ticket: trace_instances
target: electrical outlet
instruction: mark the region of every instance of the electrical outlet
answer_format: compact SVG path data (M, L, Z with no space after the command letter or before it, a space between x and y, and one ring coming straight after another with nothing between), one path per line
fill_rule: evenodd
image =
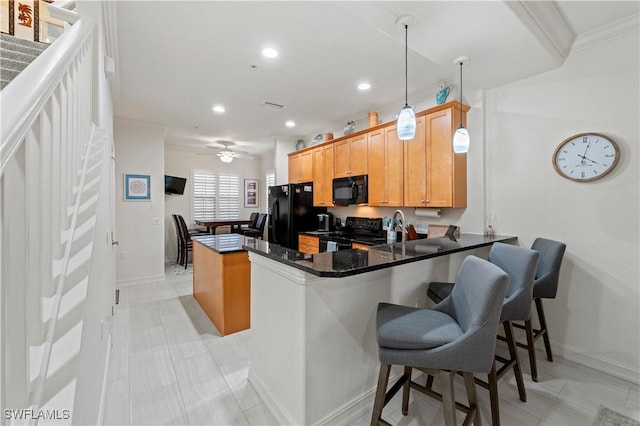
M126 251L122 251L121 253L120 251L120 259L122 260L126 260L127 258L127 253Z

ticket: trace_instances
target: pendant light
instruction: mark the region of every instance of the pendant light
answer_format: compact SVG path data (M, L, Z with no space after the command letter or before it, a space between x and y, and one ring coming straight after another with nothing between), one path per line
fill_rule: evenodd
M467 153L469 149L470 140L469 135L467 129L463 126L462 119L462 68L464 63L469 61L469 57L458 57L454 63L459 63L460 67L460 125L456 131L453 138L453 149L454 153Z
M408 25L405 17L404 21L405 35L405 105L401 110L397 118L397 135L399 140L410 140L414 138L416 130L416 118L412 107L408 106L408 43L407 45L408 37Z

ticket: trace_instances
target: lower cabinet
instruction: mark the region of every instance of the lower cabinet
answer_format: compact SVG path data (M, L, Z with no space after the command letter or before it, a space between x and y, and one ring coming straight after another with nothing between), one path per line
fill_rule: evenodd
M367 245L357 243L353 243L352 245L352 249L356 249L368 251L369 250L369 246Z
M299 246L298 251L302 253L311 254L316 254L320 252L319 247L319 238L307 235L299 235Z

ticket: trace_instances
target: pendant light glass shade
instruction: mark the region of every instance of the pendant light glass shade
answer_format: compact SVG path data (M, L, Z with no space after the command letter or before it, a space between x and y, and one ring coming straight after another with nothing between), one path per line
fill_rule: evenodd
M397 136L399 140L410 140L415 137L416 129L416 118L412 107L408 106L408 47L407 43L408 35L408 25L405 24L405 101L405 105L398 115L397 122Z
M453 147L454 153L467 153L469 149L470 138L467 129L461 125L456 131L454 135L453 142Z
M465 57L462 57L455 60L460 63L460 126L456 131L454 135L452 143L454 153L458 154L463 153L467 153L469 149L470 141L468 130L463 126L462 121L462 71L463 63L469 59Z
M412 107L405 105L400 112L397 119L397 133L398 139L403 140L410 140L414 138L416 131L416 119L414 111Z

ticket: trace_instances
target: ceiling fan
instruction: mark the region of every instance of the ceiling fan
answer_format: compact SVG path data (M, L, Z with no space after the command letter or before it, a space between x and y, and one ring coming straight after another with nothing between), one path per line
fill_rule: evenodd
M232 162L234 158L248 158L252 159L253 157L249 156L245 151L232 150L228 147L236 144L230 141L217 141L216 143L207 145L207 148L216 149L219 149L217 153L216 154L222 162L228 163ZM218 148L222 145L222 149Z

